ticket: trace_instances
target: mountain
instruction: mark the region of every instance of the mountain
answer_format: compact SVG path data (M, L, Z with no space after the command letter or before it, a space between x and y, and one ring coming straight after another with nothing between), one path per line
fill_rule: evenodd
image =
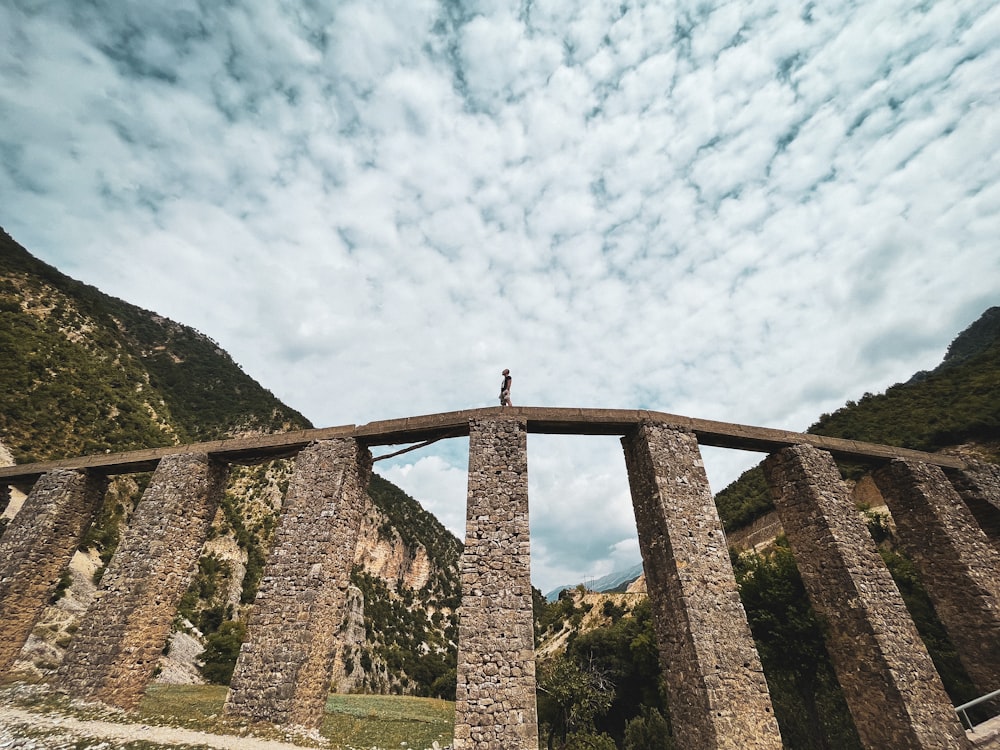
M622 590L630 583L636 580L643 572L643 565L641 562L624 570L616 571L600 578L572 585L565 585L555 588L544 596L548 602L556 601L562 591L575 588L583 584L588 591L597 592L612 592Z
M824 414L806 431L813 434L896 446L932 452L945 450L971 452L983 461L1000 461L1000 307L991 307L975 322L959 334L949 346L941 364L931 371L918 373L904 383L893 385L882 394L865 393L858 401L851 400L832 414ZM743 528L773 509L761 468L757 465L716 495L716 502L727 534ZM841 467L850 476L857 479L861 471L852 467Z
M313 427L307 418L282 402L243 371L217 343L196 330L130 304L73 279L35 258L0 228L0 372L0 454L21 463L109 451L122 451ZM447 677L456 660L459 540L396 486L374 474L368 492L370 502L355 556L350 607L343 627L351 642L337 660L337 689L448 695L455 690ZM292 470L291 460L277 460L250 467L235 466L192 585L181 603L174 636L161 664L161 679L228 681L243 632L242 626L255 595ZM47 672L54 668L94 593L149 475L115 478L98 516L48 612L22 654L21 666ZM17 499L0 509L0 534L18 506ZM192 663L200 654L203 670Z
M0 228L0 347L6 354L0 361L0 435L18 463L106 451L121 451L251 434L312 427L304 416L285 405L243 371L219 345L200 332L110 296L65 275L31 255Z

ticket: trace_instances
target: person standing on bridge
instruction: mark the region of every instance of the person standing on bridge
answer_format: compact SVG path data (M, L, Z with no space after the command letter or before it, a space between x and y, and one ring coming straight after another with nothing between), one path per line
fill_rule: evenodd
M499 399L501 407L508 406L512 406L510 395L512 380L509 369L504 369L502 373L503 377Z

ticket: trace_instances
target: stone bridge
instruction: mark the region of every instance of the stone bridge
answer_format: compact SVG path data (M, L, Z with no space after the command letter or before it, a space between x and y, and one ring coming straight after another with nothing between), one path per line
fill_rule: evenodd
M760 662L738 594L723 531L701 461L700 444L767 453L764 471L812 604L828 625L828 649L863 744L871 748L960 748L970 746L942 684L833 460L868 463L897 525L900 541L915 564L975 686L984 694L1000 687L1000 551L976 520L969 506L1000 508L1000 467L949 456L785 431L703 420L649 411L511 407L491 408L0 468L0 492L16 486L29 494L0 541L0 672L11 668L100 504L109 474L155 471L101 583L101 591L70 644L58 674L58 685L73 694L128 708L138 703L166 644L179 599L190 583L231 463L254 463L295 455L295 467L226 703L226 713L291 726L318 728L328 692L373 446L410 444L469 436L467 528L461 567L462 590L454 747L458 750L534 750L538 748L529 549L527 433L621 435L676 745L682 748L781 748L781 740Z

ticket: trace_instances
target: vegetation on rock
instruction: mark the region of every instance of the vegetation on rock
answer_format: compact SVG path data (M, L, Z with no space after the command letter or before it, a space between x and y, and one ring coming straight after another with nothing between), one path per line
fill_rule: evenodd
M583 734L606 735L619 744L624 741L627 724L653 709L662 717L667 713L661 690L660 670L650 604L647 598L637 596L635 605L617 604L609 599L597 611L583 600L595 596L579 588L562 591L557 602L548 603L536 589L534 600L536 635L541 642L570 628L571 633L565 648L538 661L538 709L541 734L552 748L572 747L570 736L579 742ZM579 627L588 613L601 624L584 629Z
M270 432L311 427L307 419L281 402L244 372L216 343L199 332L105 294L71 278L35 258L0 229L0 347L6 355L0 362L0 435L19 463L100 452L129 450L220 438L253 431Z

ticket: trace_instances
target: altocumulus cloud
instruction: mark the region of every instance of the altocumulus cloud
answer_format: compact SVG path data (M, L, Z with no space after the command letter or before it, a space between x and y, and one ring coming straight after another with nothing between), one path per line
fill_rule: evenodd
M937 364L949 340L998 298L1000 7L991 2L839 4L542 1L520 6L489 2L192 2L14 2L0 8L0 223L30 250L78 279L203 330L221 343L252 375L321 426L494 404L501 368L513 369L515 404L644 408L800 430L825 411ZM543 589L624 566L637 558L623 462L615 440L530 439L534 580ZM383 470L461 534L466 447L441 444L394 460ZM710 479L718 489L754 460L751 456L708 450Z

